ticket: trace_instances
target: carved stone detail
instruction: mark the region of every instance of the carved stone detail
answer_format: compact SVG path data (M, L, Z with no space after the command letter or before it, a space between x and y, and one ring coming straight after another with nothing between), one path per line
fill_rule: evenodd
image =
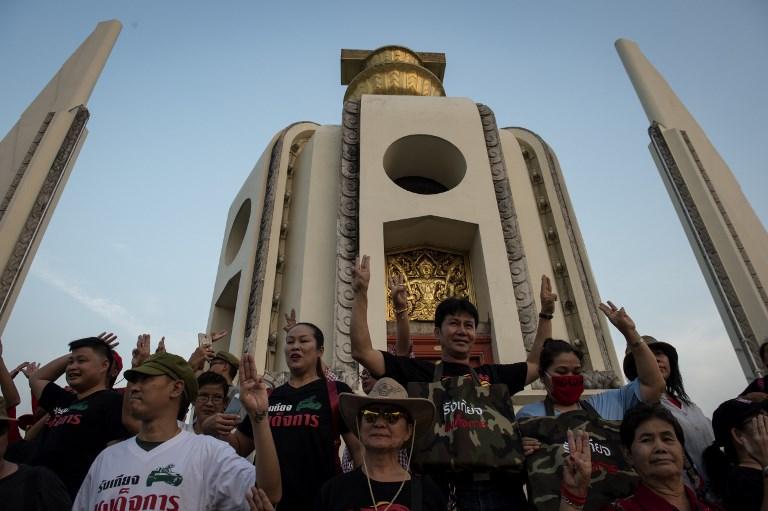
M0 206L0 221L1 221L10 204L31 160L32 160L41 140L46 132L56 112L49 112L43 120L39 129L17 171Z
M682 136L696 164L709 191L713 198L733 240L746 267L764 305L768 308L768 295L765 288L760 279L749 256L745 250L738 234L713 184L688 135L686 131L681 131Z
M754 366L754 360L760 360L758 349L758 342L728 274L695 202L680 171L658 123L654 122L648 130L652 143L670 183L674 190L689 222L689 227L693 230L699 246L708 264L711 275L716 281L720 289L720 295L730 315L732 324L740 334L741 339L747 343L742 347L752 354L752 370L756 373L758 368Z
M508 261L514 291L524 344L529 350L534 340L537 324L537 312L516 213L509 183L498 130L494 114L490 108L482 104L477 104L478 109L482 122L495 193L500 217Z
M588 277L587 260L586 255L576 237L577 228L575 219L568 207L567 194L567 189L558 171L551 148L538 134L524 128L513 128L525 131L535 137L543 148L547 161L547 165L557 201L566 229L567 239L577 264L576 267L587 305L587 311L595 333L603 362L606 368L610 368L618 374L621 368L615 367L607 346L612 342L604 333L599 317L597 304L594 298L597 293ZM564 313L576 312L575 301L563 299ZM565 273L563 265L558 261L554 266L556 272L560 275ZM543 182L540 176L532 175L531 179L538 183ZM561 243L563 237L559 236ZM503 128L509 130L512 128Z
M337 228L335 310L334 353L332 368L337 375L353 388L357 387L358 376L356 363L351 355L350 325L353 294L351 283L352 271L358 251L359 243L359 169L360 101L348 101L344 103L342 118L342 132L340 193L337 216Z
M19 236L6 266L0 278L0 310L4 310L12 293L14 287L25 262L38 231L45 218L49 206L57 191L60 182L83 132L89 117L89 112L85 106L81 105L75 108L76 112L73 120L60 146L56 156L40 189L36 199Z
M448 297L461 297L476 302L472 285L468 261L465 255L429 248L420 248L387 254L386 259L386 278L401 277L407 291L409 320L433 322L436 308L439 303ZM391 300L387 299L387 320L391 321L395 320L395 313Z

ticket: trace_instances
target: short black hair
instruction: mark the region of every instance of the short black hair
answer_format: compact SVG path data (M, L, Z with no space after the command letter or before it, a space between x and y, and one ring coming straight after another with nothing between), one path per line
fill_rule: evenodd
M103 356L108 360L107 377L107 382L110 387L115 378L110 374L115 361L114 352L110 346L103 340L97 337L89 337L75 340L69 343L70 353L80 348L86 347L91 348L94 352Z
M479 324L479 315L476 307L467 298L449 297L438 304L438 305L435 311L434 322L436 328L441 328L443 322L448 315L457 315L461 313L466 313L472 316L476 326Z
M226 380L223 376L215 372L211 371L207 371L200 374L197 379L198 384L198 388L202 388L202 386L207 385L221 385L223 390L224 396L227 397L229 390L229 385Z
M676 436L683 448L685 447L685 442L683 430L679 423L668 409L657 403L652 405L641 403L626 413L620 427L620 437L622 445L629 451L630 451L635 438L635 433L640 426L649 420L656 419L666 422L672 426Z
M581 363L583 360L583 353L579 350L575 348L568 342L564 340L548 338L544 342L543 344L539 362L539 373L541 377L551 366L558 355L565 353L574 353Z
M322 331L319 327L312 323L306 322L299 322L294 325L291 330L298 326L306 326L310 328L313 332L313 336L315 337L317 344L318 350L324 346L324 335Z

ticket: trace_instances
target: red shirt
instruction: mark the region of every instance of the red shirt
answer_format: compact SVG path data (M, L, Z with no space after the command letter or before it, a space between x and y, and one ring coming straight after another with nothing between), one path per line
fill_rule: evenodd
M680 511L676 507L672 505L650 489L641 483L636 489L633 495L629 497L615 501L603 508L603 511ZM694 491L685 486L685 491L692 510L697 511L719 511L720 508L706 502L698 500Z

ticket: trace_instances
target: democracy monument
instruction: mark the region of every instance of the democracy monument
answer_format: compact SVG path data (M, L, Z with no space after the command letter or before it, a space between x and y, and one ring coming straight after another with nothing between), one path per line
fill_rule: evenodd
M448 97L443 85L447 62L444 54L418 52L398 45L370 50L341 50L340 80L346 89L337 126L299 121L276 132L233 201L227 218L208 320L208 331L229 330L214 346L238 354L251 351L258 367L278 382L287 369L281 344L285 315L295 308L298 319L315 323L325 332L325 364L346 382L356 387L359 373L350 348L351 271L358 253L371 255L372 272L368 321L374 342L380 350L395 342L394 312L388 300L387 277L403 278L408 291L408 313L415 357L438 360L440 355L431 324L436 304L448 296L466 296L477 305L481 319L471 360L478 363L523 361L533 341L538 315L538 283L542 273L550 276L559 299L553 322L553 337L571 340L585 355L585 387L599 389L619 386L621 370L605 319L598 311L599 294L563 176L554 152L540 136L522 127L500 127L491 108L467 98ZM631 41L619 40L616 47L650 121L651 151L717 305L746 377L752 380L759 368L758 345L768 337L768 236L724 161L666 82ZM87 133L87 101L121 29L119 21L101 22L32 103L0 143L0 327L2 331ZM540 388L515 395L517 405L541 397Z

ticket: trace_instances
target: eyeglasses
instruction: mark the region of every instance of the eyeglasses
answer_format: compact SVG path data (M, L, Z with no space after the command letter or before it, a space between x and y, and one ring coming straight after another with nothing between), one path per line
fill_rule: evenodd
M210 402L215 405L223 404L225 398L220 395L209 395L201 394L197 396L197 401L201 403Z
M368 423L375 423L380 416L389 424L395 424L402 418L406 418L407 416L405 412L399 411L387 411L366 409L361 411L360 416Z

